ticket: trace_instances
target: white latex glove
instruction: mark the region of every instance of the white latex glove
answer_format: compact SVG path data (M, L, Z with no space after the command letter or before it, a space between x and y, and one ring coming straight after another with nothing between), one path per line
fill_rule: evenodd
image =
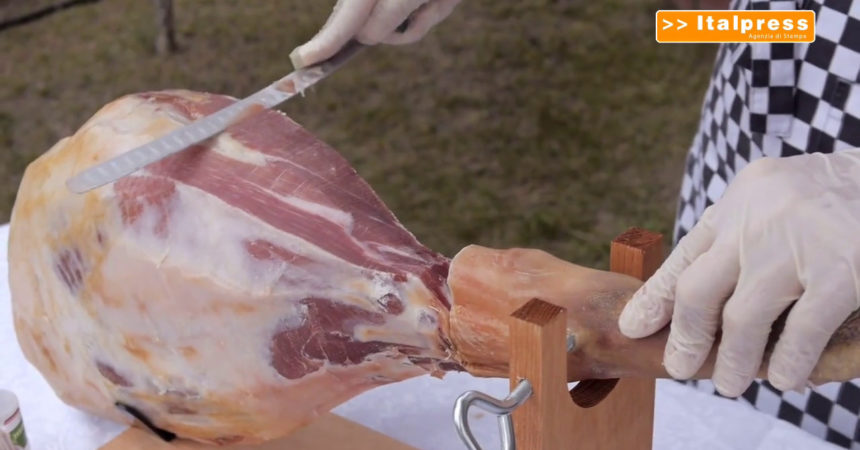
M629 301L618 320L621 332L632 339L652 335L672 320L663 363L669 375L682 380L694 376L709 354L719 328L722 333L712 380L720 394L736 398L752 383L762 363L764 350L774 320L796 301L770 357L767 378L780 390L792 390L804 387L826 344L839 326L860 304L860 148L831 155L816 154L777 159L759 159L740 172L721 200L706 210L699 223L684 237L659 270Z
M323 27L313 39L295 49L290 55L293 66L299 68L319 62L332 56L347 42L353 38L366 45L384 44L405 44L417 41L425 35L432 27L440 22L451 13L460 0L338 0L332 13ZM408 18L408 26L402 32L397 30Z

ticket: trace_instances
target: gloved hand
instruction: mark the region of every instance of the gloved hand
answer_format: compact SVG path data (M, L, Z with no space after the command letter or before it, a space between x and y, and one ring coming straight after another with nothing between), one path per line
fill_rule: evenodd
M379 43L394 44L405 44L415 42L425 35L430 29L449 15L461 0L338 0L332 13L323 27L313 39L292 51L290 57L294 67L299 68L317 63L334 55L345 43L354 38L365 45L374 45ZM408 20L406 28L398 30Z
M777 159L765 158L752 163L740 172L721 200L706 210L699 223L684 237L655 275L632 297L619 318L620 332L633 339L655 334L671 320L670 333L664 355L664 367L673 378L685 379L694 376L709 354L719 327L722 332L712 379L719 393L731 397L739 396L751 384L761 366L770 328L779 315L794 304L770 357L766 377L777 389L790 390L803 388L832 334L860 304L860 148L835 154L813 154Z

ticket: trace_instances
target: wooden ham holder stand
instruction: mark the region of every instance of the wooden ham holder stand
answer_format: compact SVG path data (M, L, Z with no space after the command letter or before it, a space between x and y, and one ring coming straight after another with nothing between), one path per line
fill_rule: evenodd
M652 448L655 384L654 379L583 380L568 392L567 383L567 354L574 341L568 342L566 309L534 297L510 316L510 336L511 346L509 372L511 392L505 399L497 399L477 391L466 392L457 399L454 411L454 423L463 442L469 450L481 450L469 426L469 408L475 406L498 416L503 449L534 450L645 450ZM662 235L641 229L632 228L612 241L610 257L610 270L645 280L653 274L662 262Z
M535 298L511 315L511 352L510 379L512 391L524 378L530 381L533 390L531 396L512 413L517 450L643 450L651 448L654 406L654 379L621 379L616 384L607 380L582 382L571 392L567 391L566 360L566 311L562 308ZM310 425L285 438L257 446L229 447L235 449L260 450L335 450L348 448L352 450L405 450L413 448L363 426L329 413ZM662 261L662 235L634 228L619 236L612 242L610 256L610 271L627 274L643 280L652 275ZM166 443L150 432L132 427L104 446L100 450L192 450L212 447L183 440ZM585 409L574 403L573 398L580 404L595 404Z
M611 381L583 381L568 393L566 379L566 311L562 308L535 298L512 314L510 329L512 346L510 372L511 390L523 379L529 380L533 389L532 396L513 412L513 419L517 450L559 450L563 449L586 450L644 450L652 448L655 384L654 379L621 379L613 386ZM653 274L662 262L662 235L633 228L613 240L610 253L610 270L632 276L644 281ZM584 408L576 404L597 404Z

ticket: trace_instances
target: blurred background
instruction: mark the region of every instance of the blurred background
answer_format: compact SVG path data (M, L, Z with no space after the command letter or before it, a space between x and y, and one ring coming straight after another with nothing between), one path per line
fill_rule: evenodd
M662 231L670 238L685 154L692 140L716 49L713 45L667 45L654 42L655 10L717 5L681 4L664 0L464 0L451 16L421 42L407 47L374 47L302 98L290 101L284 110L295 120L342 153L413 233L426 245L450 256L470 242L497 247L537 247L580 264L606 268L609 241L630 225ZM42 14L61 0L0 0L0 57L0 222L7 223L23 169L58 140L72 133L104 104L127 93L178 88L245 96L291 71L288 55L294 47L311 37L324 22L335 0L173 0L176 51L160 32L159 0L77 0L80 5Z

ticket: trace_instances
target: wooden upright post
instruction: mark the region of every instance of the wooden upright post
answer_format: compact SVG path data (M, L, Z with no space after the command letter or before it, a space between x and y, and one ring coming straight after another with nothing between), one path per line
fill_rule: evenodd
M568 447L567 435L558 433L569 423L567 415L562 413L572 406L564 382L566 378L565 338L566 330L566 316L564 308L537 299L533 299L513 313L511 328L512 343L511 354L511 390L523 379L527 379L532 384L533 396L517 409L513 415L515 436L518 449L529 450L558 450Z
M568 448L579 450L644 450L652 448L655 381L650 379L588 380L569 393L566 386L566 310L538 299L533 299L513 314L511 322L511 350L510 381L512 390L523 378L529 380L533 388L533 395L513 413L517 449L525 450L559 450ZM610 255L611 271L634 276L644 281L654 273L662 261L662 235L634 228L616 238L612 243ZM576 405L589 404L587 408Z

